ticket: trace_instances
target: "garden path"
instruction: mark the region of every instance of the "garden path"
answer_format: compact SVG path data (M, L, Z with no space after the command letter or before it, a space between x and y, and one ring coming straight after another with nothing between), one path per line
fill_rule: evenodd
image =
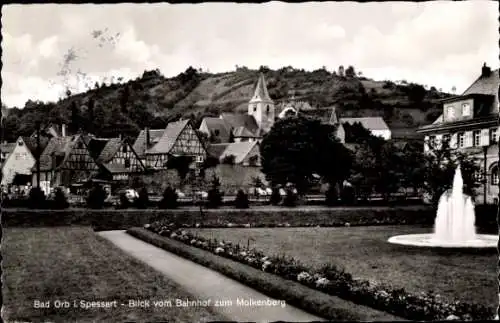
M321 321L325 320L296 308L287 304L285 307L279 306L236 306L237 298L248 300L267 300L269 297L253 289L210 269L190 261L133 237L125 232L126 231L102 231L98 234L109 240L121 249L159 271L192 293L197 298L192 300L211 300L212 305L217 300L231 300L234 305L214 308L231 320L238 321L265 322L279 321L300 322Z

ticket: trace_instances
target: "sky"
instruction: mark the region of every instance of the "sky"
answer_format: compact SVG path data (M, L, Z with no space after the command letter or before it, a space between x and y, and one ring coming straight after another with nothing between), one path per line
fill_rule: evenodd
M404 80L438 88L448 92L462 93L479 75L484 62L494 69L498 68L498 4L493 1L474 0L465 2L435 1L421 3L407 2L379 2L367 3L345 2L316 2L296 3L270 2L263 4L212 3L194 4L111 4L105 5L83 4L52 4L6 5L2 7L2 77L1 100L4 105L22 108L27 100L55 101L64 94L66 84L75 92L83 91L97 80L105 82L134 79L144 71L158 68L165 77L175 76L191 66L211 72L225 72L234 70L236 65L257 69L261 64L276 69L289 65L299 69L314 70L325 66L329 71L338 70L338 65L352 65L365 76L377 80Z

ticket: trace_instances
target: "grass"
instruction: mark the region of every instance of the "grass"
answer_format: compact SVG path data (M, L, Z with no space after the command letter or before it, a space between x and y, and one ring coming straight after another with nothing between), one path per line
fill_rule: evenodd
M336 264L358 278L386 284L398 288L404 288L410 292L432 291L449 299L453 298L494 308L498 305L496 270L497 255L496 251L478 253L412 248L386 243L387 239L393 235L430 232L430 228L414 226L370 226L366 227L336 228L260 228L238 229L189 229L202 237L228 241L246 246L249 241L250 246L271 255L289 255L309 266L320 266L327 263Z
M152 306L146 309L118 305L118 308L106 309L57 308L39 309L33 307L34 300L49 301L53 304L54 300L66 300L70 302L82 300L91 301L117 300L118 304L123 303L128 304L129 299L152 300L191 297L188 293L156 271L126 254L104 239L98 236L88 227L59 227L55 228L5 228L2 242L4 306L2 316L7 321L40 321L71 322L140 321L195 322L225 319L206 308L184 308L176 307L164 308Z
M368 321L373 320L403 320L390 314L340 299L309 288L296 282L289 281L273 274L264 272L232 260L215 255L209 252L157 234L141 228L133 228L126 231L131 235L156 246L219 272L276 299L284 300L289 304L330 320Z

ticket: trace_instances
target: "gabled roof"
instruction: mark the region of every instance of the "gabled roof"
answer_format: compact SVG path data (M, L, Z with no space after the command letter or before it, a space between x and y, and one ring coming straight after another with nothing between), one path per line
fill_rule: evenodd
M50 170L58 167L63 163L66 156L71 150L76 136L67 136L65 137L54 137L50 139L41 156L40 157L40 170ZM64 157L59 159L59 163L56 165L52 165L52 155ZM36 165L32 168L36 170Z
M494 96L498 95L499 85L500 81L499 76L499 69L495 69L497 70L492 71L489 76L481 76L468 88L464 92L461 96L472 94L477 94L494 95Z
M202 122L203 124L204 122L206 126L210 133L214 133L218 130L218 136L222 141L226 141L229 140L230 134L230 126L224 119L212 117L205 117Z
M250 132L247 128L243 127L239 127L233 130L233 136L237 138L238 137L251 138L258 137L258 136Z
M261 101L272 102L272 101L269 95L264 77L263 73L260 73L256 88L254 94L251 99L250 102L257 102Z
M242 127L246 128L250 132L255 134L256 132L259 128L255 119L252 115L245 114L231 113L222 113L221 118L226 121L226 122L233 130Z
M217 144L212 144L208 145L207 149L207 153L211 156L216 158L219 159L222 154L230 143L221 143Z
M158 142L165 131L165 129L150 129L149 132L150 139L150 143L148 147L146 147L146 130L142 130L136 139L133 145L134 150L139 156L143 156L147 150L154 146Z
M169 153L174 146L179 136L191 120L187 119L185 120L181 120L176 122L172 122L168 124L162 136L156 145L149 149L148 149L146 153L157 154L164 154Z
M386 123L385 122L382 117L361 117L359 118L340 118L340 123L347 123L352 125L353 124L359 122L365 128L369 130L390 130Z
M36 156L37 152L37 147L38 143L36 138L25 136L21 136L22 139L27 148L33 156ZM49 140L48 139L44 137L40 137L40 152L44 152L43 151L47 145Z
M237 142L228 144L226 148L219 158L222 159L226 157L226 156L233 155L235 158L235 164L238 164L244 161L250 151L254 148L257 143L256 141L248 142L250 141L246 141L244 142Z
M124 142L122 139L118 138L112 138L108 140L107 141L105 145L96 159L98 163L102 163L103 164L108 162L113 158L120 148Z

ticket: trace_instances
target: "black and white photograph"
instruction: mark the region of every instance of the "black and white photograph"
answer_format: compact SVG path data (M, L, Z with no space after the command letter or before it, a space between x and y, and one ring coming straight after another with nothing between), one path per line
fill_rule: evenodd
M497 320L500 306L499 201L499 7L496 1L474 0L466 1L305 2L95 3L11 3L2 5L0 162L1 200L2 321L8 322L215 322L450 321Z

